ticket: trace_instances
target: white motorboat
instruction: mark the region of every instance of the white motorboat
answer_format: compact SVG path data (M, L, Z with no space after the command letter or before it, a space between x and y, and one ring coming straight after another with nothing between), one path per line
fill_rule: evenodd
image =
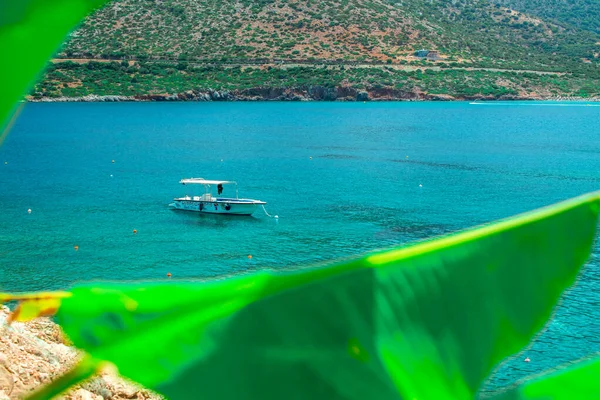
M184 197L174 198L174 202L169 205L175 209L215 214L250 215L255 212L259 206L264 206L267 202L251 199L240 199L238 196L238 190L237 183L233 181L210 180L206 180L202 178L190 178L188 179L183 179L179 182L184 185L199 185L203 187L204 193L198 196L185 195ZM231 197L220 197L224 189L224 185L230 185L235 186L235 198ZM217 192L217 197L215 197L213 191L215 188Z

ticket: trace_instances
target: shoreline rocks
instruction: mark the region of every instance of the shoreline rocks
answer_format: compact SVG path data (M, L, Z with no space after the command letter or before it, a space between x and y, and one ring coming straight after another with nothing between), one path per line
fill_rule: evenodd
M349 102L372 101L490 101L536 100L600 102L600 97L593 98L525 96L511 95L504 95L496 96L492 95L454 96L446 94L435 94L425 93L417 90L411 91L389 88L356 89L348 86L329 87L323 86L307 86L309 87L287 88L264 87L230 90L196 89L174 94L147 94L130 96L114 95L89 95L81 97L60 97L56 98L44 97L38 98L28 97L26 101L35 102L135 102L158 101L345 101Z
M6 322L10 310L5 306L0 306L0 400L21 399L29 393L57 378L75 365L81 356L80 352L69 345L59 326L47 318L40 318L25 323L15 322L9 326ZM161 396L119 377L116 372L106 371L76 386L69 391L56 398L58 399L73 400L105 400L110 399L119 400L123 399L156 400L162 399Z

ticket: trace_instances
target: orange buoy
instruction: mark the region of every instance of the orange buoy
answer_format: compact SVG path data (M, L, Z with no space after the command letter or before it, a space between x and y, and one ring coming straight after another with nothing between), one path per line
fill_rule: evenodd
M170 278L172 275L169 271L167 274L167 278L168 276Z
M252 255L248 255L247 257L248 259L252 259Z
M79 248L79 246L77 245L76 246L75 244L74 249L76 252Z
M137 230L135 228L133 231L134 234L137 234Z

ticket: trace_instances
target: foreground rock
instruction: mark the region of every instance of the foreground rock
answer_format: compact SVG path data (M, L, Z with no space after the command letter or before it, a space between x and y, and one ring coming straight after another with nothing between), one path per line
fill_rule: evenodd
M8 308L1 306L0 311L0 400L13 399L20 399L32 391L55 379L75 365L81 355L76 349L65 344L66 340L60 328L48 318L42 318L26 323L17 323L7 326ZM113 372L106 372L79 385L59 398L74 400L135 399L162 399L162 397L123 379Z

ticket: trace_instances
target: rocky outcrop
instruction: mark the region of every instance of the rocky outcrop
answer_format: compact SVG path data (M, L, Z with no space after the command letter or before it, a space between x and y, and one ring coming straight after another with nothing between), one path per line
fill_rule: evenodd
M41 318L25 323L16 322L8 326L6 322L9 309L1 305L0 312L0 400L17 399L23 398L26 394L55 379L75 365L82 355L76 349L68 345L60 327L47 318ZM71 400L140 399L162 399L162 397L121 378L114 372L107 371L77 386L58 398Z
M403 90L389 87L358 89L348 86L329 87L316 85L314 86L288 88L262 87L231 90L195 89L175 94L149 94L130 96L105 96L91 95L82 97L36 98L29 97L28 101L55 102L104 102L127 101L427 101L484 100L561 100L600 101L600 98L583 99L579 98L545 98L538 96L498 95L488 95L456 96L423 92L416 88L412 90Z
M114 95L98 96L100 95L89 95L81 97L60 97L54 98L48 97L44 97L37 99L28 99L29 101L50 102L115 102L132 101L131 97L126 96Z

